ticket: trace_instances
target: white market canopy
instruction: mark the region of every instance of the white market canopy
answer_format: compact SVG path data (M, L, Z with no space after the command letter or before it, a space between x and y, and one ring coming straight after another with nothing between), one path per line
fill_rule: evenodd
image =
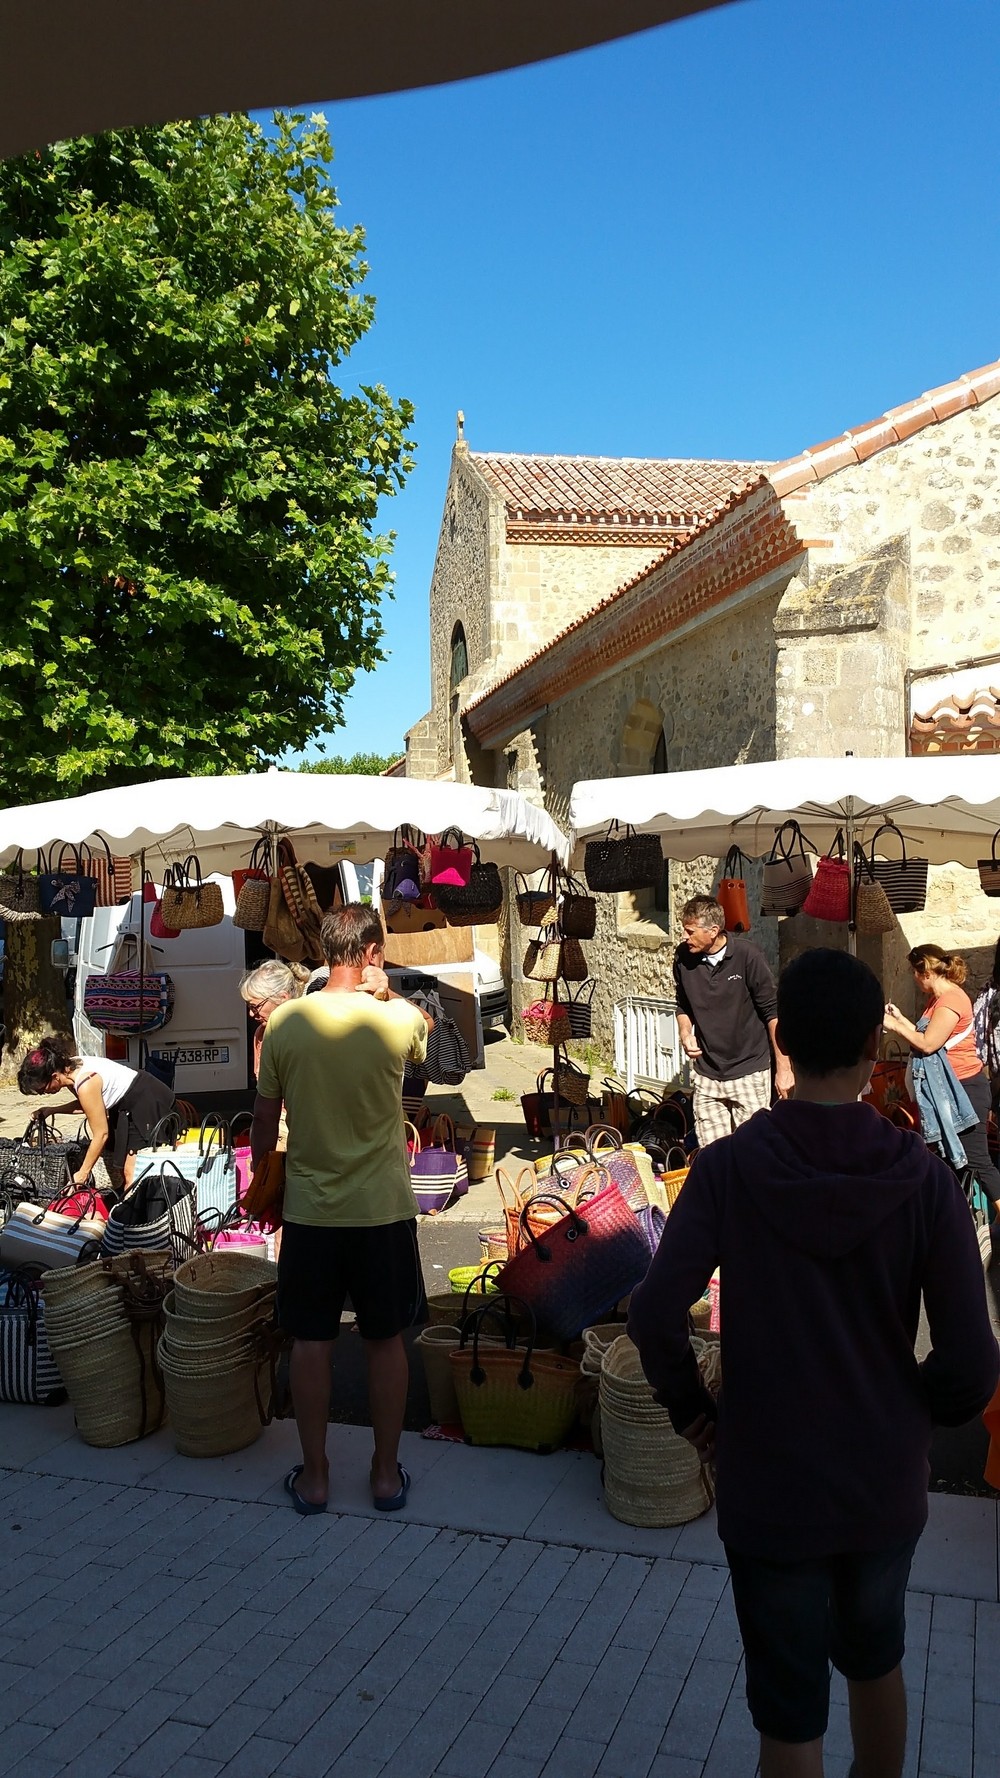
M798 820L805 836L822 852L830 845L837 830L853 823L857 839L870 839L883 817L894 820L917 856L933 863L955 862L968 866L989 855L991 838L1000 825L1000 755L883 758L808 758L738 765L695 771L576 782L570 804L571 845L581 858L583 841L604 835L613 820L661 836L664 854L671 859L720 858L735 844L751 857L766 856L783 821ZM899 855L888 834L879 843L878 854Z
M168 779L90 793L79 797L0 811L0 864L10 862L21 847L27 856L59 842L82 843L103 835L113 854L134 856L145 849L152 869L154 861L171 862L196 852L204 873L228 872L245 861L254 843L269 832L288 836L301 859L329 863L347 855L362 863L384 855L396 829L406 823L432 835L453 825L478 843L483 859L529 872L545 866L554 852L564 863L568 852L566 837L546 813L513 791L418 779L271 771L265 774Z

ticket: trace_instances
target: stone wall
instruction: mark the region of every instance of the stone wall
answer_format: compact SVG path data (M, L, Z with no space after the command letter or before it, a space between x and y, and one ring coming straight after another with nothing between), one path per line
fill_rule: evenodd
M644 571L663 552L659 548L575 543L540 543L520 541L505 544L500 581L493 598L492 637L496 678L520 664L595 605Z
M539 784L548 810L559 824L567 825L571 786L578 779L635 774L641 733L649 740L645 769L650 768L657 732L648 715L656 711L666 737L669 769L686 770L775 757L775 648L772 623L783 586L745 597L736 613L720 610L694 630L652 652L640 663L568 696L498 753L497 782L530 792ZM672 999L672 965L679 910L689 896L710 888L717 874L717 861L703 859L670 866L669 908L659 914L645 905L636 910L631 897L598 896L598 932L585 948L597 986L593 1002L594 1040L609 1057L613 1051L613 1005L627 993ZM537 986L521 978L520 963L527 937L520 930L514 912L510 943L515 1011L537 995ZM757 921L754 936L776 962L776 923ZM757 902L756 871L750 889L752 905Z

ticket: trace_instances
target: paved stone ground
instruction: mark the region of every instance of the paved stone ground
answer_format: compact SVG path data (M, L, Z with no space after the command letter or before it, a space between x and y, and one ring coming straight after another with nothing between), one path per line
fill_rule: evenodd
M294 1452L293 1428L275 1425L249 1451L216 1463L177 1458L166 1431L123 1451L95 1452L73 1437L69 1410L0 1409L0 1548L6 1605L0 1645L4 1778L269 1778L373 1778L390 1771L428 1778L752 1778L757 1765L728 1581L711 1515L677 1531L641 1532L615 1523L602 1508L595 1460L566 1452L550 1459L432 1444L407 1434L403 1456L415 1480L407 1512L391 1519L373 1512L364 1484L369 1433L342 1427L331 1438L337 1473L330 1515L301 1520L284 1503L279 1481ZM912 1718L906 1778L994 1778L1000 1746L1000 1622L996 1503L937 1496L913 1572L907 1662ZM827 1773L846 1773L850 1750L843 1687L834 1685Z

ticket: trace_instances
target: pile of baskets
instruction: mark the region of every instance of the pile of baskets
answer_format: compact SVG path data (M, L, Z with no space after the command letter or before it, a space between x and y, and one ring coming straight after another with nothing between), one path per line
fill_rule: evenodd
M692 1445L674 1431L667 1412L656 1400L642 1370L638 1350L627 1335L621 1335L606 1346L601 1356L599 1390L600 1439L603 1451L605 1503L613 1516L626 1524L643 1527L667 1527L682 1524L703 1514L714 1498L710 1471L703 1465ZM718 1349L695 1338L692 1342L706 1385L711 1388L717 1379Z
M172 1278L171 1256L129 1252L113 1258L47 1272L43 1277L46 1334L74 1410L78 1432L86 1443L106 1448L137 1441L158 1429L166 1419L166 1399L155 1352L163 1326L163 1305Z
M179 1266L174 1276L173 1289L165 1303L165 1327L157 1350L177 1451L191 1457L216 1457L240 1450L255 1441L272 1416L279 1340L273 1325L277 1267L269 1260L232 1250L202 1255Z

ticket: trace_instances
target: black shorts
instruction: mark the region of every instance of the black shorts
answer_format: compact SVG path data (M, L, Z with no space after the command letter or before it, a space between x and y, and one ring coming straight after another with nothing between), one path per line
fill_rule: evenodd
M903 1660L905 1634L905 1596L916 1538L887 1549L786 1562L746 1555L726 1547L735 1605L746 1657L746 1692L751 1715L758 1732L781 1742L801 1743L822 1737L829 1719L830 1662L849 1680L868 1681L884 1677Z
M299 1340L329 1341L337 1337L346 1298L350 1297L361 1336L371 1340L388 1340L408 1328L426 1322L428 1314L417 1240L416 1219L367 1227L315 1226L284 1222L279 1253L277 1311L279 1326Z

